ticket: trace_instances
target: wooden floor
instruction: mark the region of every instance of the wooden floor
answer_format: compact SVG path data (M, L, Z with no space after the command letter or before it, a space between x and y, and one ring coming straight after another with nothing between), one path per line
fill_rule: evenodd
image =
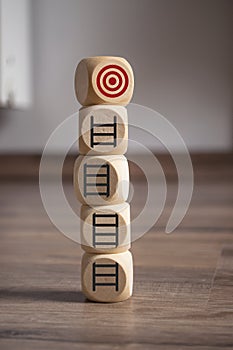
M87 302L80 290L80 264L82 252L79 246L59 233L51 224L42 206L37 180L28 176L26 181L21 174L17 180L17 171L12 177L3 170L0 191L0 349L44 349L141 349L233 349L233 168L232 157L210 163L207 160L194 161L196 180L192 202L187 215L177 230L168 236L164 232L164 227L175 199L177 188L176 181L170 176L166 208L161 218L152 230L133 244L132 252L134 256L134 293L132 298L125 302L114 304L102 304ZM134 214L137 210L137 202L144 185L142 179L132 166L131 178L134 178L136 191L131 209ZM67 180L65 184L67 196L73 196L72 184Z

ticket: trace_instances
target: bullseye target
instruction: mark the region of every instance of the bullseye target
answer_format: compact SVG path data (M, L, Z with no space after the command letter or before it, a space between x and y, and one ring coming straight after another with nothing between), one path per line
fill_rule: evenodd
M102 67L100 70L97 74L96 79L96 84L98 89L100 93L106 97L112 98L116 98L121 96L125 93L128 88L129 84L129 77L127 72L123 67L116 64L112 64Z

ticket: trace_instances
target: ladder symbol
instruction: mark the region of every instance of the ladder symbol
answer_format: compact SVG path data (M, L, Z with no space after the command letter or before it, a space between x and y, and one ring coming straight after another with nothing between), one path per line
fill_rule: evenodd
M118 280L119 274L118 270L119 270L117 262L112 264L102 264L94 262L92 267L93 271L93 285L92 287L93 291L96 291L96 286L115 286L115 291L118 291L119 287L119 283ZM103 277L104 277L104 281L103 279L102 282L97 282L97 279ZM100 273L96 273L97 268L98 269L102 269ZM109 269L114 271L114 273L109 273ZM106 282L106 277L110 278L109 279L109 282ZM114 276L115 278L115 282L112 282L113 278ZM107 272L102 272L105 271Z
M110 169L109 164L97 165L89 164L89 166L86 162L84 165L84 196L86 197L89 195L99 195L109 197L110 187ZM89 181L87 180L92 178L94 178L95 182ZM96 182L99 178L104 180L100 182ZM104 172L101 171L103 168Z
M94 123L94 116L92 116L90 117L91 121L90 123L91 141L91 147L93 148L97 145L107 145L111 146L116 147L117 131L117 122L116 124L117 119L116 116L114 116L113 121L113 123ZM98 128L112 128L112 132L108 132L98 131ZM95 138L101 137L106 137L108 141L95 141ZM111 136L113 138L111 142L109 139L111 140ZM97 129L95 132L95 128Z
M118 214L98 214L94 213L92 217L92 221L93 245L94 247L99 246L110 246L117 247L118 245ZM99 242L98 237L108 237L108 241L100 241ZM104 228L109 228L106 232ZM106 220L101 220L97 220L101 218Z

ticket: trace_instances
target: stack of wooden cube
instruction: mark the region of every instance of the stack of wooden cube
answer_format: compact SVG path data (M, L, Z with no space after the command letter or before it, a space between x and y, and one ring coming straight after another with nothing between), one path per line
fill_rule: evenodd
M74 173L74 184L76 196L82 204L80 216L81 220L81 237L82 247L85 252L82 258L82 290L88 299L101 302L117 302L127 299L132 295L133 283L133 267L132 256L129 250L131 244L130 229L130 205L126 202L129 191L129 171L127 159L124 155L128 145L128 120L127 111L125 107L130 101L133 93L134 83L133 71L129 63L124 58L102 56L85 58L78 64L75 75L75 91L78 100L83 107L79 110L79 149L80 155L75 162Z

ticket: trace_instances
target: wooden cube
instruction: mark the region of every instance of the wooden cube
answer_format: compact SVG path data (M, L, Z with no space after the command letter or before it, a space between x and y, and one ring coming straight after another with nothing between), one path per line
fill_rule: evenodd
M127 299L132 295L133 283L133 267L132 254L128 251L117 254L93 254L85 253L82 258L82 291L89 300L100 302L119 302Z
M75 162L74 171L74 186L76 195L78 199L82 204L95 205L106 205L123 203L127 200L129 191L129 171L127 159L122 155L105 155L101 156L79 156Z
M96 254L101 253L107 253L111 254L126 251L130 248L130 208L129 204L125 202L125 203L116 205L106 206L100 206L92 207L84 205L81 208L81 236L82 248L87 252Z
M96 106L84 107L79 110L79 150L80 154L96 155L101 154L123 154L127 151L128 141L128 117L126 108L122 106L110 105L94 105Z
M126 105L130 102L133 93L134 83L133 71L129 63L124 58L118 57L100 56L98 57L92 57L81 60L77 67L75 75L75 88L76 96L81 105L86 106L100 104L109 104Z

